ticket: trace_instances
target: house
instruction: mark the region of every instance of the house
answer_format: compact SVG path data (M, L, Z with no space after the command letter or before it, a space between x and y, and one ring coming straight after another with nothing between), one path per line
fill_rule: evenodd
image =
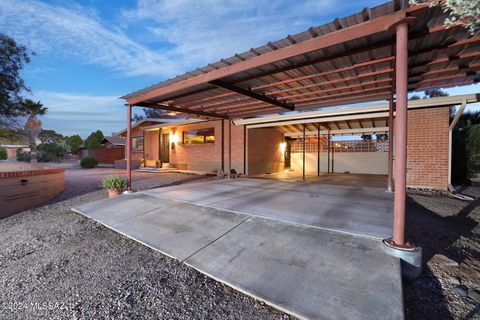
M23 152L29 152L30 148L28 139L23 133L17 132L14 134L10 134L9 132L5 132L4 135L9 137L0 138L0 146L6 149L7 153L7 160L16 160L16 154L19 149Z
M21 152L29 152L30 150L30 148L28 144L0 144L0 146L6 149L7 153L7 159L10 160L15 160L16 158L16 154L19 149L23 151Z
M125 147L125 140L123 137L114 135L115 136L108 136L103 138L101 143L102 147L98 149L89 150L83 146L80 147L80 152L79 154L81 159L88 156L94 157L98 160L99 164L113 165L117 159L118 160L124 159Z
M409 5L407 1L392 1L302 32L235 55L141 90L126 95L126 149L128 190L116 208L110 209L112 201L104 204L113 212L123 209L127 202L132 205L122 218L122 233L129 229L132 237L149 244L155 243L159 249L214 278L275 306L282 300L281 311L299 306L300 312L291 314L301 318L334 318L340 314L347 318L371 318L371 309L383 310L373 318L403 318L402 289L381 293L376 289L393 288L391 281L383 281L374 289L368 289L368 284L387 274L419 276L422 264L422 249L406 240L407 186L445 190L451 189L451 133L467 105L479 102L480 94L473 94L408 101L409 92L477 83L479 79L480 33L473 35L460 24L444 25L445 13L440 6ZM139 157L145 158L147 167L158 161L183 170L209 172L221 169L264 179L214 180L170 188L159 188L132 196L131 176L132 162ZM135 107L161 109L175 113L190 120L131 127L131 116ZM219 215L231 219L233 214L247 214L225 232L214 232L212 226L218 215L201 216L212 208L226 210ZM177 212L162 204L151 210L152 202L172 199L193 206ZM194 248L186 254L174 254L178 239L186 239L189 231ZM353 245L353 235L371 236L374 231L376 246ZM309 227L318 227L341 232L316 239L311 234L323 232ZM287 238L288 230L279 225L288 221L289 227L302 229L301 235ZM352 288L366 288L358 304L352 302ZM323 307L322 302L342 301L340 306ZM207 234L213 238L199 244L199 235ZM393 316L389 309L394 303L401 312ZM460 106L454 118L450 120L450 109ZM394 264L386 261L387 254L396 257ZM344 253L354 247L359 250L350 256ZM167 249L164 244L171 241L173 245ZM266 293L272 283L276 289ZM374 261L373 252L382 259ZM355 284L358 279L367 280L361 284Z
M172 167L183 170L211 173L221 170L228 172L233 169L235 172L250 176L287 172L291 176L297 175L303 179L323 173L367 174L385 176L389 174L388 104L379 104L369 106L324 110L247 119L239 119L229 123L221 120L181 119L164 122L136 124L132 129L132 160L139 161L144 158L146 167L155 167L158 160L165 167ZM472 103L478 100L475 94L458 96L409 101L409 113L407 179L407 187L447 190L449 183L449 148L450 106L466 101ZM383 139L360 140L360 135L385 135ZM305 163L302 157L305 150ZM387 189L388 180L384 180Z

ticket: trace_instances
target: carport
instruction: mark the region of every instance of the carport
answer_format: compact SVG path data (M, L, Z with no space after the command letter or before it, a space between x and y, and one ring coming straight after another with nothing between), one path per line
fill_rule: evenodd
M386 242L393 247L400 249L411 248L405 238L405 221L407 142L407 92L471 84L479 81L480 36L471 34L459 23L447 26L443 24L445 15L439 6L431 7L424 5L409 6L407 1L395 0L344 18L338 18L330 23L302 32L217 62L183 75L125 96L128 111L127 150L131 150L130 133L132 108L136 106L163 109L185 116L222 120L226 125L226 130L231 130L232 121L270 114L325 108L372 101L389 100L388 122L392 124L393 114L395 110L395 127L389 126L391 138L393 129L395 155L393 237ZM130 164L130 154L126 160Z
M380 105L324 110L268 117L234 120L235 125L245 125L248 132L263 128L274 128L282 133L284 137L284 141L281 145L285 166L280 172L256 175L260 178L296 181L300 180L320 183L380 186L392 192L392 173L393 167L392 144L389 122L389 104ZM357 138L362 135L367 135L369 139L362 140ZM372 139L372 135L380 135L382 139ZM247 148L247 153L255 152ZM413 103L409 108L415 108ZM249 164L247 161L247 173Z

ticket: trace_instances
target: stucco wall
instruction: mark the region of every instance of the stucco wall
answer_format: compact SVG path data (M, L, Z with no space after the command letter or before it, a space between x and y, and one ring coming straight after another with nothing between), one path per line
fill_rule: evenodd
M334 154L333 161L333 172L339 173L343 173L347 171L351 173L376 174L388 174L388 152L340 152ZM317 173L317 153L306 153L306 173ZM291 169L297 172L302 172L303 157L302 153L291 153ZM320 172L328 172L327 161L328 157L326 152L320 152Z

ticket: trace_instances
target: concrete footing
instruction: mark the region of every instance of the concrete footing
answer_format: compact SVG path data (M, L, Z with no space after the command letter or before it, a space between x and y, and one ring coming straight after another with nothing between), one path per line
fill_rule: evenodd
M385 252L390 255L401 259L402 275L408 278L416 278L420 276L422 271L422 247L404 248L394 247L389 244L387 240L382 240L382 246Z

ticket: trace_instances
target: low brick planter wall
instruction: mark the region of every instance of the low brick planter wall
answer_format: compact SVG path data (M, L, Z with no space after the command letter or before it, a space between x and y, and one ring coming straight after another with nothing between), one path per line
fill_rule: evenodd
M0 218L4 218L26 209L35 207L50 200L65 190L64 169L45 166L22 163L0 163Z

